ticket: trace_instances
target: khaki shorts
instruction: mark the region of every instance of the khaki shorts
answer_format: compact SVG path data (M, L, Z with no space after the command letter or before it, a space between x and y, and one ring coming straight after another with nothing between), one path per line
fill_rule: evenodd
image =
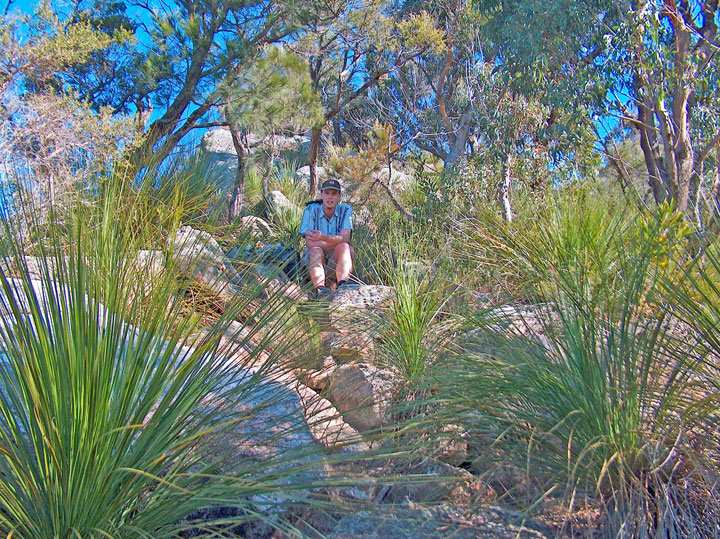
M324 251L324 255L323 259L326 270L330 270L334 271L336 269L336 265L334 259L334 251ZM302 259L303 262L306 267L309 267L309 250L306 249Z

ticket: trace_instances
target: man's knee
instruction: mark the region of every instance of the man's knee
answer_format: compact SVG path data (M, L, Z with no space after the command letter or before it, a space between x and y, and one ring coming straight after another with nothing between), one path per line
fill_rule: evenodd
M347 243L341 243L336 245L334 251L334 258L338 261L340 257L347 256L351 256L351 246Z
M324 253L322 248L318 247L313 247L308 249L308 265L316 265L322 262Z

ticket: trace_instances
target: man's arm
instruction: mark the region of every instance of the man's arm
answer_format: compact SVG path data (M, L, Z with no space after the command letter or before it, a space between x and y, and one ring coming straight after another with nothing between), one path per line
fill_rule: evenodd
M311 230L307 233L305 235L306 242L308 247L321 247L325 250L331 250L341 243L349 243L352 230L350 229L341 229L339 235L334 235L332 236L324 234L317 230Z

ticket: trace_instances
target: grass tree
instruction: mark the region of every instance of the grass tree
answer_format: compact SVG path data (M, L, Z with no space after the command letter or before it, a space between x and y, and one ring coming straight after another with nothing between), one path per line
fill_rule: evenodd
M715 445L714 361L716 285L717 257L709 256L711 263L697 274L686 274L692 285L678 286L677 274L658 261L658 241L653 234L636 234L633 241L623 234L622 222L606 221L593 211L570 227L515 234L519 248L511 250L543 284L545 305L521 316L524 335L509 332L508 325L518 326L502 314L482 315L466 338L467 354L448 363L443 375L449 401L455 400L459 416L467 417L466 427L488 439L487 447L479 452L475 465L492 476L492 468L484 457L499 449L506 465L515 456L517 468L535 480L539 500L559 494L571 510L582 501L599 510L609 534L628 533L634 536L680 536L707 531L715 527L712 453L703 448ZM680 313L685 325L678 323L674 313ZM612 265L602 263L608 251ZM521 495L517 482L513 494Z
M197 317L185 316L184 299L187 285L178 284L171 257L159 273L153 273L137 261L138 247L158 243L159 228L138 225L138 212L151 216L123 182L116 179L60 226L50 228L48 237L34 248L40 259L35 270L9 220L5 224L0 289L2 300L0 382L0 528L4 534L25 537L116 536L173 536L191 529L212 533L230 533L248 519L266 518L281 527L277 507L307 500L307 489L322 482L322 473L313 478L318 448L306 442L296 449L279 445L263 463L248 457L240 459L222 441L232 437L234 447L253 447L259 436L278 444L271 420L261 430L256 423L262 412L286 398L281 388L263 381L263 374L277 364L271 359L249 371L269 338L278 347L286 318L280 302L270 300L253 316L256 325L234 335L243 354L219 353L219 340L233 319L263 293L263 287L248 288L211 330L200 331ZM301 422L283 413L273 416L282 427L283 439L302 428ZM178 213L157 224L172 227Z

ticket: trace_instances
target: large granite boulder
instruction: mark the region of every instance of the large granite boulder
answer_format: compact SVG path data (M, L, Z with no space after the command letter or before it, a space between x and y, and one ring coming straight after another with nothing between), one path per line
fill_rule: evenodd
M401 382L397 375L393 372L370 364L349 364L338 367L330 376L328 386L324 393L328 400L343 414L345 421L362 433L373 432L391 423L392 419L390 414L393 398Z
M200 143L200 150L209 168L210 175L215 183L222 189L230 189L234 184L238 164L237 159L237 153L235 149L230 131L225 127L209 130L203 136ZM294 151L307 152L311 139L306 135L284 136L280 135L262 138L251 133L247 138L250 155L265 150L272 145L276 152L287 151Z
M229 130L224 128L220 128L206 132L201 141L200 147L211 178L218 187L223 190L227 190L231 189L235 182L235 178L238 165L237 155L233 144L231 135Z
M292 387L300 398L303 412L309 431L315 440L333 452L361 452L369 449L359 432L345 421L343 417L331 403L303 384L297 383Z
M240 223L240 227L245 230L247 230L252 238L258 238L271 233L272 231L270 226L266 221L259 217L251 215L246 215L241 218Z
M377 317L382 315L394 297L394 291L392 287L376 285L351 285L344 286L337 290L331 299L329 307L329 318L332 328L337 332L348 335L354 332L363 331L373 333L373 328L378 324L372 324L373 320L377 321Z
M299 380L313 390L321 392L327 389L332 373L339 367L332 356L327 355L325 356L320 356L314 361L296 368L295 374Z
M391 188L395 192L405 190L412 183L412 177L404 172L393 167L391 173L389 167L385 166L376 173L374 174L373 179L381 182Z
M149 281L154 279L160 276L164 270L165 262L165 255L162 251L154 250L141 250L137 252L136 266L138 271L144 276L144 280Z
M311 182L310 165L305 165L296 170L295 175L296 182L303 186L309 190ZM323 167L318 166L316 170L318 181L318 186L324 181L329 178L328 171Z
M233 142L230 130L226 128L218 128L206 132L201 139L201 147L202 151L212 154L225 154L234 156L237 155Z
M269 135L265 137L261 137L251 133L247 137L247 142L251 153L260 148L271 146L277 151L301 151L306 150L310 142L310 138L306 135ZM207 131L201 139L201 150L207 154L225 154L234 156L237 155L229 129L222 127Z
M302 214L301 209L287 198L282 192L275 190L268 192L267 200L268 212L270 216L280 216L284 213L290 213L298 215Z
M170 251L177 270L188 275L192 279L204 285L215 294L221 301L230 302L242 295L237 285L241 283L240 276L232 266L217 242L211 235L205 232L196 230L188 226L184 226L179 229L175 237L170 239Z
M401 467L403 474L397 478L396 483L381 488L375 499L375 503L401 503L406 500L415 503L436 503L444 501L459 504L469 504L488 487L465 469L458 468L434 458L426 458L417 463ZM406 482L404 475L411 475L414 480Z

